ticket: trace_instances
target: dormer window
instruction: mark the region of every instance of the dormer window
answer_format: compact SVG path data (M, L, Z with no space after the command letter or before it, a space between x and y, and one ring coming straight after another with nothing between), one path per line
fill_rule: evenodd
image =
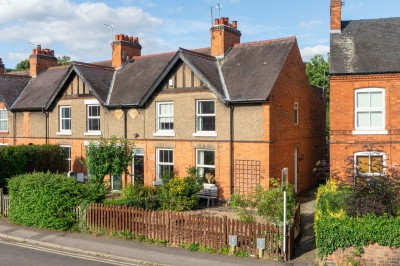
M170 88L174 88L174 79L172 78L170 78L168 83L168 87Z

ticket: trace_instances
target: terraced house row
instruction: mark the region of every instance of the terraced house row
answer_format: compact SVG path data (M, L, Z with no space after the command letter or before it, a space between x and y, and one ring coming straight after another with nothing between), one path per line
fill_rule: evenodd
M240 42L241 33L235 20L230 24L228 18L216 19L210 30L211 47L189 50L181 48L177 51L158 54L141 55L141 47L138 38L119 34L112 43L112 60L92 63L72 62L71 66L57 67L54 51L37 47L30 57L30 74L0 74L0 144L5 145L55 143L61 146L70 165L71 171L87 173L80 160L85 157L87 143L101 137L120 136L136 141L132 169L135 175L143 177L146 185L158 184L161 173L165 170L173 171L178 176L184 176L188 166L196 166L202 175L209 173L215 176L215 181L219 189L219 197L227 199L234 192L244 193L259 184L268 188L270 177L280 178L282 169L288 167L289 181L299 193L317 182L312 175L312 169L317 160L325 158L325 101L322 90L309 85L304 66L295 37L244 43ZM117 189L133 181L133 177L110 177L112 189Z

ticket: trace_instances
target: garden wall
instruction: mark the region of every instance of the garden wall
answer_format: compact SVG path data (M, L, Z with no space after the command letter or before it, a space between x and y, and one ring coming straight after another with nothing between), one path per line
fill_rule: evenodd
M328 265L333 264L337 264L344 263L349 258L355 258L356 261L359 261L360 265L369 265L392 266L396 266L400 265L400 248L393 248L389 247L381 246L377 244L367 246L363 246L364 252L358 256L354 256L357 252L354 247L347 248L343 250L339 249L337 250L327 257L326 262Z

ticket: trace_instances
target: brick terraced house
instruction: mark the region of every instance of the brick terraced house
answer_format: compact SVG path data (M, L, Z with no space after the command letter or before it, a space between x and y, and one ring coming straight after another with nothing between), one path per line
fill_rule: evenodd
M0 75L0 144L7 145L54 143L61 146L72 171L86 173L81 161L85 154L87 143L100 137L121 136L135 141L133 170L136 175L143 176L145 185L157 184L163 170L173 170L177 176L184 176L188 166L196 166L202 174L211 172L219 189L219 197L228 199L233 192L245 192L259 184L268 188L270 177L280 178L282 169L287 166L289 173L289 182L295 186L297 192L305 191L317 182L312 175L312 169L318 159L323 159L325 151L325 100L321 89L310 86L295 37L245 43L240 43L241 32L237 28L237 21L230 24L228 18L220 18L211 28L211 47L193 50L181 49L168 53L141 55L141 47L138 38L118 34L112 44L112 60L94 63L73 62L70 66L57 67L53 50L36 48L30 57L30 76L22 76L6 74ZM111 177L111 186L115 190L132 181L132 177Z
M399 44L400 28L400 18L391 18L341 21L342 0L331 0L331 34L330 98L330 152L331 168L341 171L347 157L353 158L360 171L367 173L378 173L382 171L384 166L393 166L400 164L400 144L399 140L400 130L400 62Z

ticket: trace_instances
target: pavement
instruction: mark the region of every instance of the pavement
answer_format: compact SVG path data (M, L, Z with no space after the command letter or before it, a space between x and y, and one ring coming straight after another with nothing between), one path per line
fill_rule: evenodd
M303 228L303 231L298 242L294 260L284 263L280 263L272 260L249 258L243 258L232 256L202 252L191 252L183 248L144 243L132 240L125 240L121 239L82 233L70 232L63 232L15 225L11 223L5 218L0 218L0 240L11 241L17 243L21 243L51 249L57 251L62 251L77 254L120 261L121 265L125 263L132 263L129 265L173 265L177 266L192 265L222 266L235 265L282 265L305 266L315 265L315 241L312 226L315 197L314 190L300 198Z

